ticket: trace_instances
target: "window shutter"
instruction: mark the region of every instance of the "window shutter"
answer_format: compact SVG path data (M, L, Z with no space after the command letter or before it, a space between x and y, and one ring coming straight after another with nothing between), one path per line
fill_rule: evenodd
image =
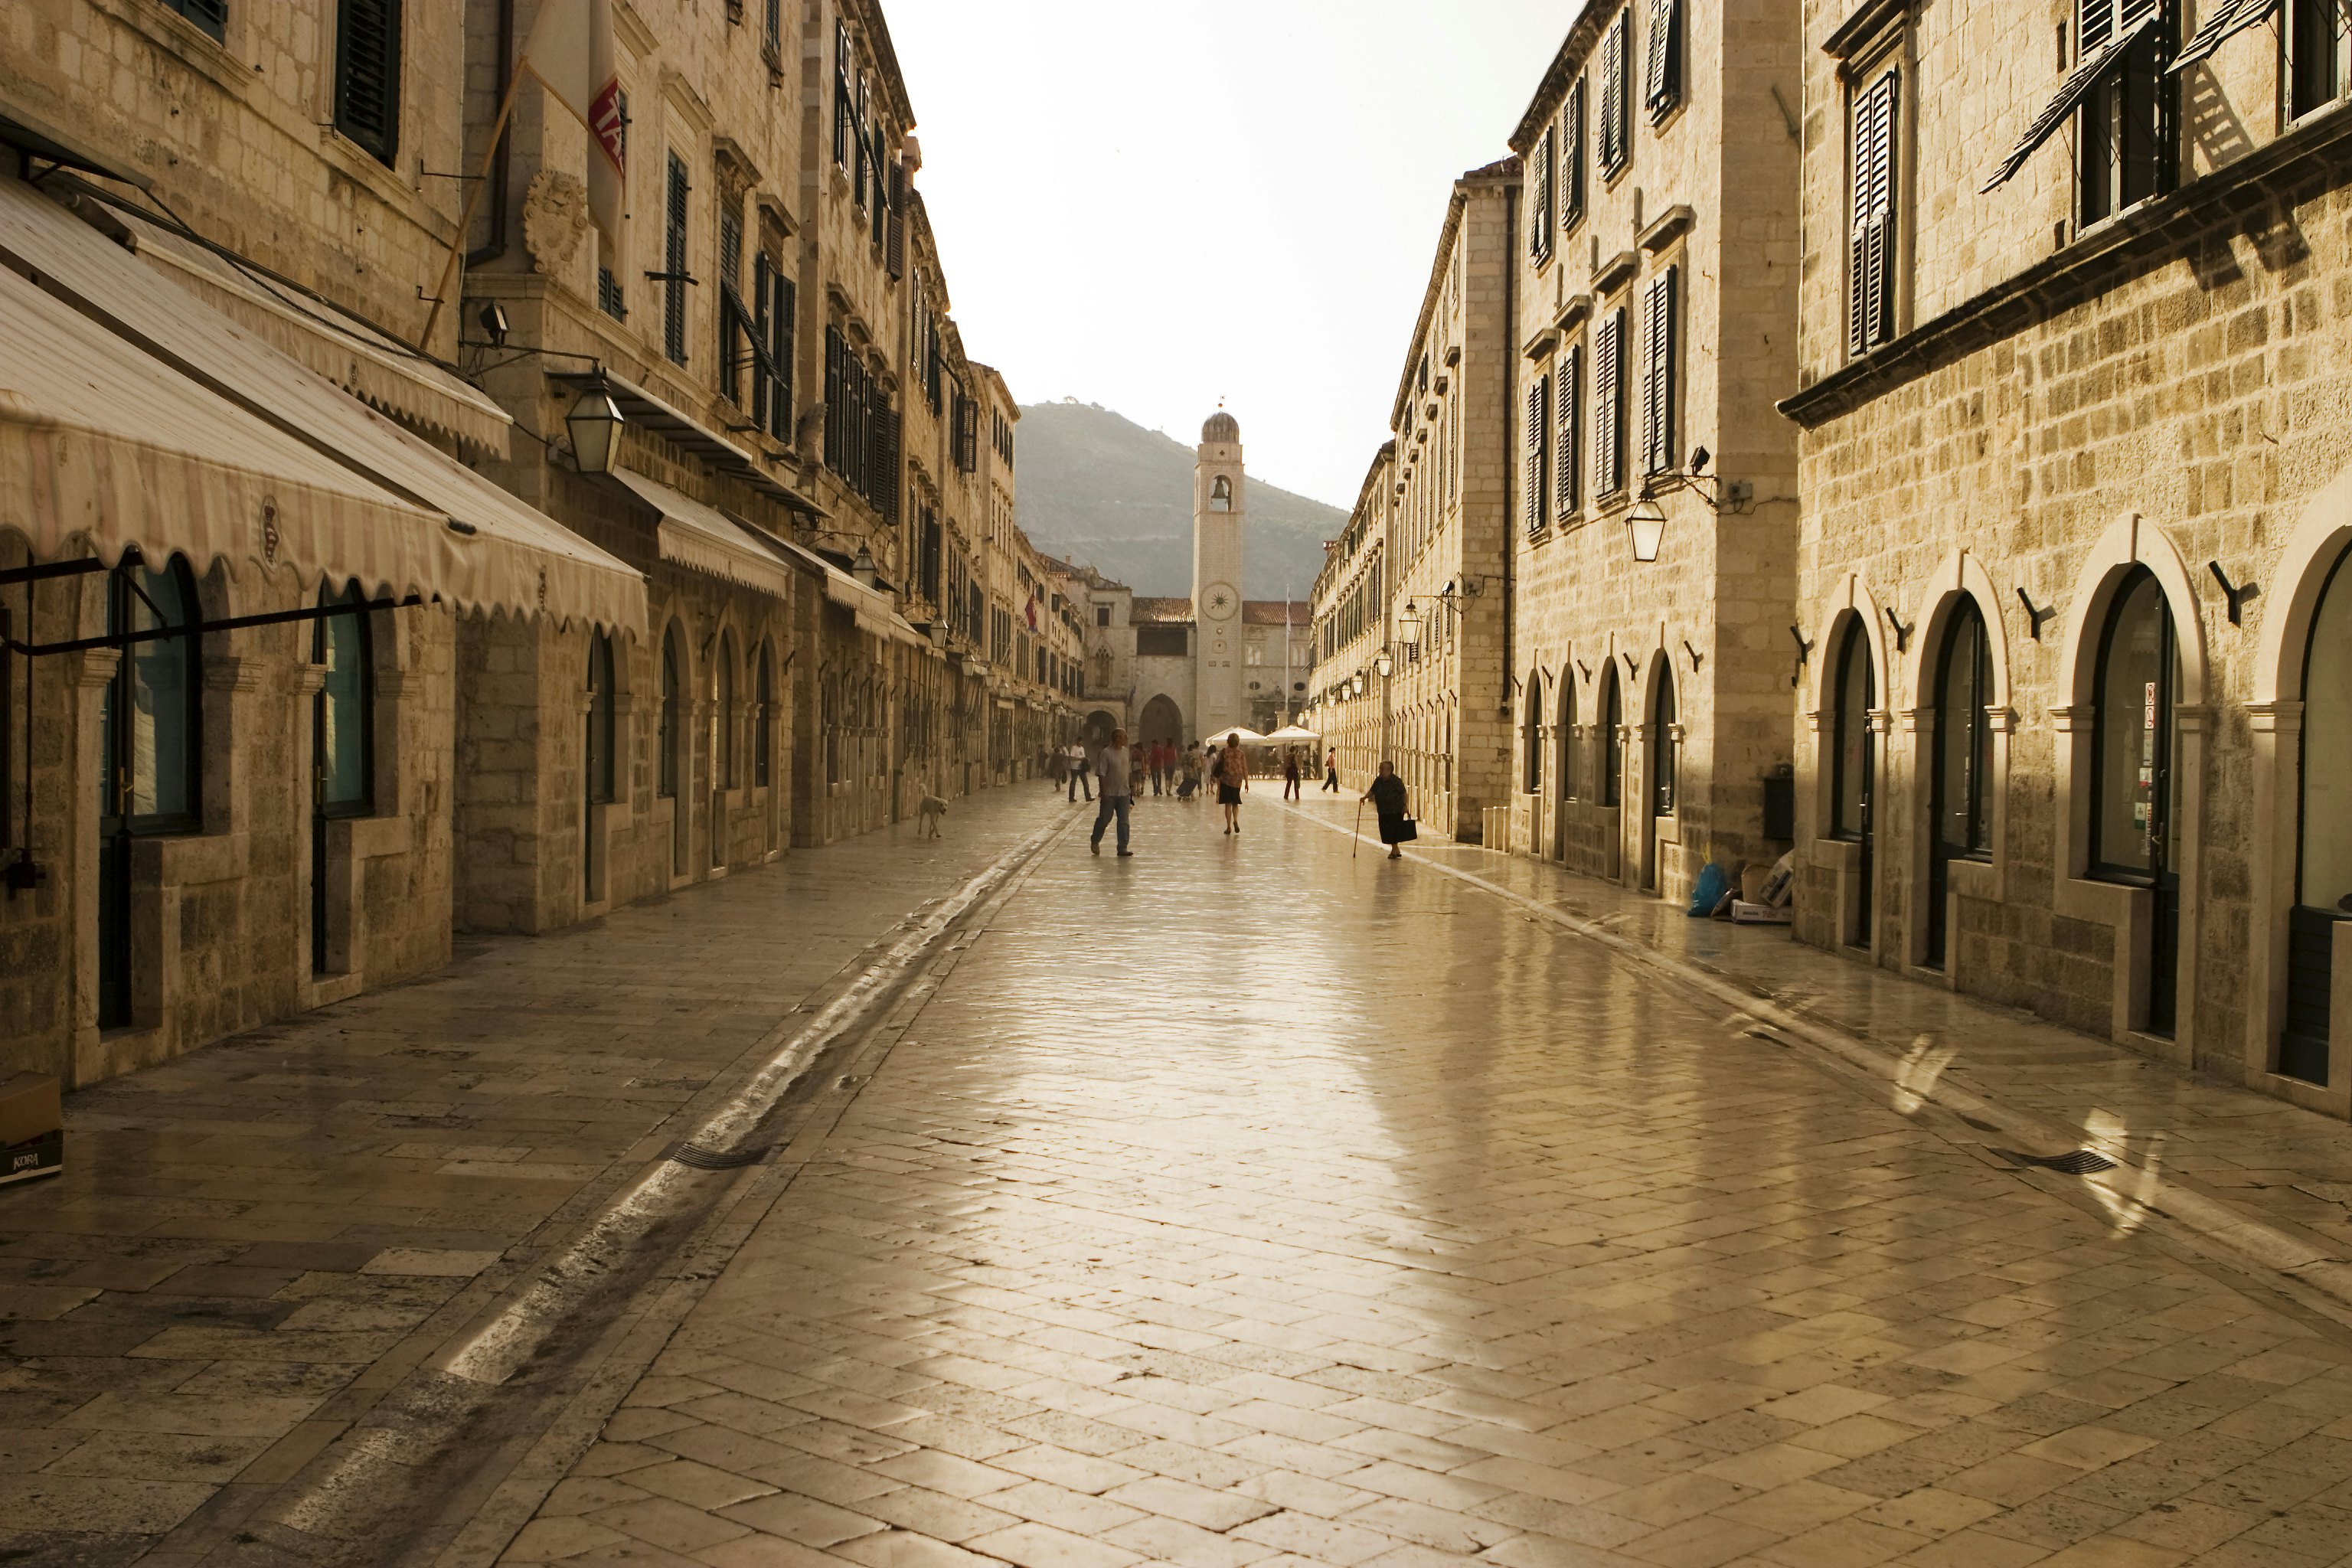
M1594 405L1593 433L1595 488L1601 495L1610 495L1622 489L1622 342L1625 314L1621 307L1603 319L1596 337L1593 378Z
M665 351L668 358L680 365L687 363L685 278L688 270L687 237L688 184L685 163L673 153L667 158L666 246L665 250Z
M1669 268L1652 280L1647 291L1643 355L1643 453L1644 474L1662 473L1674 467L1675 444L1675 387L1676 287L1678 268Z
M1874 82L1855 103L1853 117L1853 214L1850 244L1850 348L1858 354L1890 340L1894 334L1894 170L1898 77L1889 70Z
M838 327L827 325L824 342L824 460L825 467L838 474L843 467L842 447L845 410L842 370L842 336Z
M1570 345L1559 358L1554 375L1553 397L1556 430L1553 457L1554 484L1553 510L1562 521L1578 510L1581 457L1578 437L1578 423L1582 376L1583 352L1581 342Z
M1541 528L1546 520L1547 480L1548 471L1546 446L1549 434L1549 376L1538 376L1527 393L1525 437L1526 447L1526 525L1530 532Z
M401 0L340 0L337 27L335 121L338 129L383 163L393 164L397 148L401 65Z
M1531 255L1539 262L1549 258L1552 249L1552 176L1554 141L1552 131L1548 127L1534 151L1534 168L1530 184L1529 247Z
M852 116L851 79L851 48L847 26L837 22L835 35L835 106L832 149L833 160L837 166L847 167Z
M1602 47L1601 159L1604 170L1612 173L1622 166L1628 153L1628 84L1625 74L1630 12L1620 12L1606 34Z
M1585 204L1586 115L1587 79L1580 77L1571 89L1563 110L1561 142L1557 183L1560 212L1559 226L1563 232L1582 218Z
M877 396L873 426L874 458L869 467L868 498L887 521L896 523L900 516L899 476L900 468L899 418L886 399Z
M2117 28L2116 0L2078 0L2077 61L2086 59L2116 36Z
M770 311L772 265L764 253L754 255L751 307L753 314L748 329L762 353L753 358L751 375L751 423L762 431L769 429L772 384L761 360L772 356Z
M1680 0L1651 0L1644 81L1644 105L1655 117L1679 100Z
M893 279L903 278L905 273L904 223L903 210L906 188L906 173L903 162L892 161L889 170L889 205L887 237L887 268Z
M793 280L778 270L770 275L770 298L764 308L767 312L767 342L774 377L770 389L767 420L769 434L788 444L793 440L793 388L796 329L796 290Z

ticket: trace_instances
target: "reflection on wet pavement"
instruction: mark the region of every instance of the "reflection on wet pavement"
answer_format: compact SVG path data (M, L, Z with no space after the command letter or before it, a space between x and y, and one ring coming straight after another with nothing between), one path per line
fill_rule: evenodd
M1280 811L1244 810L1245 835L1224 840L1210 810L1144 802L1134 861L1097 859L1065 839L835 1121L793 1145L793 1184L507 1553L509 1561L949 1568L986 1558L1034 1568L1423 1563L1469 1557L1517 1568L1595 1564L2323 1564L2352 1546L2352 1354L2340 1338L2247 1297L2130 1234L2128 1179L2107 1216L2066 1204L1771 1044L1484 893L1412 863L1349 858L1346 840Z

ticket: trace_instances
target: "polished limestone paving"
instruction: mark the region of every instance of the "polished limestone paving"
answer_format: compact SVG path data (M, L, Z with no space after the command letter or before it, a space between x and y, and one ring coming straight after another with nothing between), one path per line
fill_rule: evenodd
M1093 858L1066 836L842 1108L777 1153L789 1185L505 1552L506 1562L880 1568L1374 1565L1901 1564L2294 1568L2352 1558L2352 1337L2326 1320L2168 1250L2131 1215L2070 1202L1972 1143L1492 895L1418 862L1391 863L1256 794L1234 840L1209 808L1142 802L1133 860Z

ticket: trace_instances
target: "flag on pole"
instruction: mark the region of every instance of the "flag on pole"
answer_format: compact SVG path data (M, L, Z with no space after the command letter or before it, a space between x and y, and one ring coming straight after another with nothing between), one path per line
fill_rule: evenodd
M611 0L542 0L518 61L518 68L528 68L550 95L574 115L590 132L592 148L586 181L592 219L609 242L618 246L625 204L626 135L615 62Z

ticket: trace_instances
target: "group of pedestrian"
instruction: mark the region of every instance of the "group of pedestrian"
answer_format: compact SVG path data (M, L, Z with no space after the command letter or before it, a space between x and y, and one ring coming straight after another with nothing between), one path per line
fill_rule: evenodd
M1108 743L1090 755L1083 742L1075 740L1053 759L1057 772L1067 771L1072 803L1083 789L1089 803L1099 797L1099 807L1090 839L1090 852L1098 855L1107 831L1116 825L1116 855L1130 858L1131 806L1148 782L1153 795L1171 793L1189 802L1205 781L1213 786L1224 816L1223 834L1240 834L1239 810L1250 784L1250 763L1237 733L1228 735L1221 746L1212 739L1196 752L1162 741L1130 749L1125 730L1115 730ZM1401 844L1415 837L1407 788L1391 763L1384 761L1362 799L1375 806L1381 840L1390 847L1389 859L1402 858ZM1303 761L1296 746L1285 750L1282 766L1285 800L1302 799ZM1325 753L1323 792L1339 793L1336 749Z

